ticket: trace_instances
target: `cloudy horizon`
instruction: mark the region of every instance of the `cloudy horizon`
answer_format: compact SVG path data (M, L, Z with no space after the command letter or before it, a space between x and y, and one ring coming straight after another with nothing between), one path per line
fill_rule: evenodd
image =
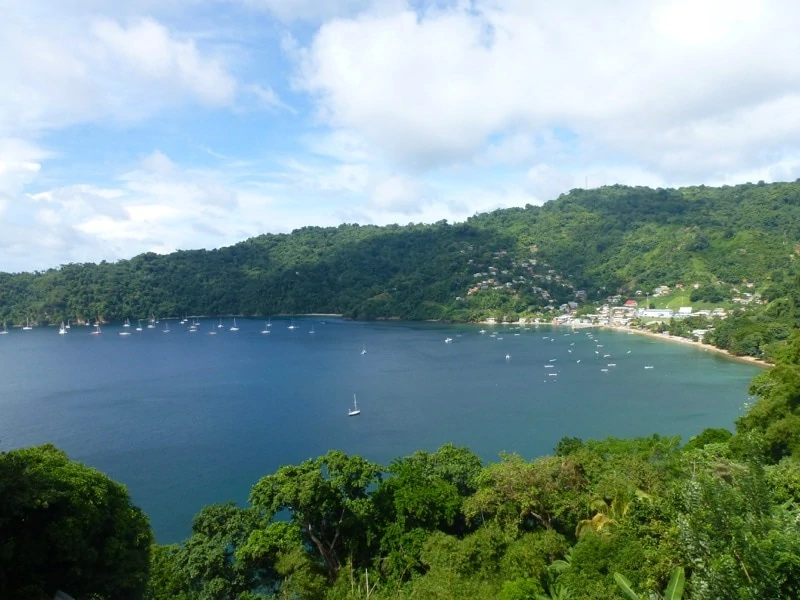
M534 0L197 0L131 0L123 5L97 0L0 0L5 16L0 31L0 261L1 271L31 271L68 263L129 258L140 253L226 246L258 234L287 232L306 225L377 224L463 220L478 212L544 202L577 187L619 184L668 187L796 180L800 175L800 73L800 41L794 32L800 6L787 0L656 0L649 3L621 0L610 5L579 0L551 3Z

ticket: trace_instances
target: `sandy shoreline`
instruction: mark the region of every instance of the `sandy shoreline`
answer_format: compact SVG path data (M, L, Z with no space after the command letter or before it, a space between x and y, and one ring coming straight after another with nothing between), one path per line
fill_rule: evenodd
M663 334L632 328L616 326L603 325L602 328L622 332L627 332L659 340L683 344L693 346L699 349L716 353L724 356L732 360L747 363L765 368L769 368L775 365L750 356L737 356L732 354L726 350L684 338L667 334Z

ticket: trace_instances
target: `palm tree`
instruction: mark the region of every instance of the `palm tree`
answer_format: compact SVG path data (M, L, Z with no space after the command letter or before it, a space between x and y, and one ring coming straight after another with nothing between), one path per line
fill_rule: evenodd
M573 597L568 589L560 584L556 583L548 587L548 592L546 595L542 594L537 594L535 598L537 600L571 600Z
M558 577L572 566L572 547L566 551L564 558L553 561L548 567L547 572L547 577L549 582L547 585L547 594L537 594L534 600L569 600L573 597L569 589L563 585L557 582Z
M678 566L672 570L670 579L664 594L650 593L647 597L638 594L633 591L631 587L631 582L626 577L619 573L614 573L614 578L617 584L624 594L630 600L679 600L682 598L685 581L684 567Z
M625 491L618 491L610 501L600 498L593 500L590 504L590 509L596 512L595 516L590 519L580 521L576 529L576 536L579 537L591 531L601 535L609 533L610 529L626 517L634 501L644 499L651 499L649 495L638 489L632 493Z

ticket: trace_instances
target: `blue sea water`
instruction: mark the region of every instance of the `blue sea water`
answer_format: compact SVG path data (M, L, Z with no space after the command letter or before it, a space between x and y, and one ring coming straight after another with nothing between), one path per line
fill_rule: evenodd
M391 322L352 322L331 318L297 318L297 329L288 329L289 321L272 319L271 333L263 335L264 321L240 320L237 333L206 319L195 334L173 321L168 335L159 328L120 336L121 326L108 326L102 336L91 336L87 327L74 327L62 337L51 327L0 335L0 450L50 442L128 486L134 501L147 512L160 543L176 542L189 534L192 516L206 503L245 500L253 483L283 464L299 462L337 448L384 464L418 449L434 450L446 442L469 446L485 460L495 460L503 450L530 458L549 453L561 437L601 438L606 436L679 435L686 439L707 427L731 427L747 399L747 384L760 369L699 349L606 330L575 330L542 326L519 329L471 326ZM348 418L354 392L362 415Z

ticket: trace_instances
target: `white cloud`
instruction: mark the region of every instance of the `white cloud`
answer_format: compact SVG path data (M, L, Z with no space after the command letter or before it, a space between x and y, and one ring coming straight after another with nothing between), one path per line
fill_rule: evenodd
M581 160L598 161L609 155L660 173L666 181L702 177L710 172L697 167L696 156L712 157L717 150L726 153L713 172L731 173L755 162L768 163L771 151L800 141L795 110L786 110L800 90L800 62L786 59L800 54L800 39L790 31L800 15L800 5L789 0L761 1L681 0L644 3L627 0L612 5L571 1L556 3L522 0L479 0L466 7L429 8L421 14L407 9L379 15L368 13L323 24L307 47L299 51L296 86L315 96L320 120L336 128L344 128L370 140L378 150L405 164L425 168L459 163L484 153L493 137L511 132L508 143L522 143L536 136L555 137L564 128L574 135ZM501 147L488 151L488 160L508 160L511 150ZM534 155L535 145L520 149Z
M262 108L269 110L274 110L278 109L285 110L292 113L296 113L295 109L284 103L272 88L263 86L258 84L248 84L242 87L244 91L252 95L257 101L258 105Z
M116 259L149 250L221 246L258 233L357 220L376 224L463 219L479 211L546 201L572 188L617 183L660 186L799 178L800 172L800 61L800 39L793 30L800 6L791 0L655 0L650 3L523 0L333 0L324 3L311 0L135 0L117 5L97 0L33 0L15 6L0 22L0 204L0 268L38 268L73 260ZM299 93L287 107L281 82ZM147 155L131 156L153 146L163 147ZM287 81L267 81L273 72Z
M370 191L372 202L377 208L383 211L410 215L419 214L423 207L431 203L433 192L413 179L405 176L395 174L376 182Z
M220 59L201 55L193 41L178 39L162 25L150 19L141 19L125 27L109 18L95 19L91 26L92 33L101 44L95 51L104 52L109 67L132 72L145 81L188 93L204 103L214 106L230 104L234 97L237 82L228 72Z
M213 107L234 104L238 84L222 57L200 49L192 39L184 37L150 18L134 19L124 23L104 17L84 17L69 15L42 15L33 5L14 12L13 17L0 20L0 86L5 91L0 96L0 136L29 136L33 133L88 122L107 122L130 123L151 115L165 108L189 101Z

